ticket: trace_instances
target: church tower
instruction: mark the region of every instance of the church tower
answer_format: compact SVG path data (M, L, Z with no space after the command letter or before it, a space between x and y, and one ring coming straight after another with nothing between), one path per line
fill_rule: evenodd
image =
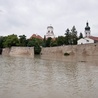
M55 38L54 32L53 31L53 27L52 26L48 26L47 29L46 38L52 37L50 38Z
M85 31L85 37L89 37L91 32L90 29L88 21L86 24Z

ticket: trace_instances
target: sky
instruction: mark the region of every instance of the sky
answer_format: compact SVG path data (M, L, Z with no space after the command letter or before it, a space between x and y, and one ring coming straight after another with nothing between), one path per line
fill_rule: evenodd
M0 0L0 36L4 36L12 34L23 35L24 33L27 37L28 38L33 34L38 34L42 36L42 37L46 34L47 30L47 26L51 25L54 29L54 32L55 36L63 36L67 28L71 29L74 25L75 26L77 31L78 31L78 36L80 32L82 32L84 36L84 29L86 25L87 20L88 21L91 28L91 35L96 36L98 36L98 0Z

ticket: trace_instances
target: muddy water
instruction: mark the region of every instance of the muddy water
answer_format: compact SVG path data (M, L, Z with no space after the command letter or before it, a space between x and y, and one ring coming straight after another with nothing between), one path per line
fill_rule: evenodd
M98 98L98 62L62 62L58 61L44 60L37 58L34 59L26 57L8 57L0 56L0 98Z

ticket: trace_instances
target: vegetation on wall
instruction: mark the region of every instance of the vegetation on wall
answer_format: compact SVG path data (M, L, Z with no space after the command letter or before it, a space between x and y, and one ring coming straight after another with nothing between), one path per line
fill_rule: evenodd
M27 45L27 46L32 47L33 45L34 49L34 53L36 54L40 54L41 51L42 41L41 39L33 38L31 39L29 39Z
M70 54L66 52L65 54L64 52L64 56L69 56Z

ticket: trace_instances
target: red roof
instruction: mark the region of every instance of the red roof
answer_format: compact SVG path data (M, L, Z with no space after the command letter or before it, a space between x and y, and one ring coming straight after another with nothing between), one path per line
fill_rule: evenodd
M89 37L89 38L94 40L97 41L98 41L98 37L90 36Z
M42 40L43 39L40 35L34 34L30 37L30 39L33 38L37 38Z

